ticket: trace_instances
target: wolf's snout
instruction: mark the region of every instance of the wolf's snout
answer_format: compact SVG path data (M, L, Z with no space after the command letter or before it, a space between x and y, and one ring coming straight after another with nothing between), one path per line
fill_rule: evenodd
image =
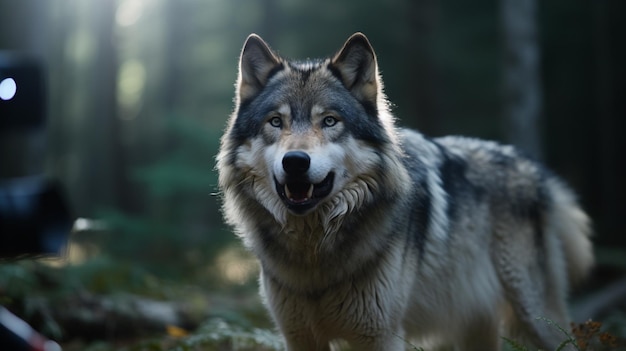
M310 166L311 161L310 156L306 153L302 151L288 151L284 156L282 160L283 170L290 176L296 176L301 175L307 172Z
M279 196L287 206L292 213L300 215L304 214L315 207L321 200L329 195L333 191L334 177L335 173L331 171L327 173L323 179L319 180L320 173L311 175L311 158L309 154L301 150L287 151L282 158L282 166L285 174L281 176L281 181L276 176L274 179L276 190Z

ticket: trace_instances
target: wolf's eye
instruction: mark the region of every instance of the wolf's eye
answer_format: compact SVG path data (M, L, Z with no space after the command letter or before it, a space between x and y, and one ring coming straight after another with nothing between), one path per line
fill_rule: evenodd
M269 120L269 124L273 127L277 128L281 128L282 126L282 119L279 117L274 117Z
M338 122L338 121L335 117L331 116L327 116L323 118L323 123L325 127L331 127L335 126Z

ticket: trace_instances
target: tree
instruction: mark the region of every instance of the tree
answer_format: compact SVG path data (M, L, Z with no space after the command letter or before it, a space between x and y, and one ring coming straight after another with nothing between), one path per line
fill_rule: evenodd
M541 158L542 148L539 124L542 107L542 94L539 63L540 57L540 52L537 40L537 21L536 17L537 7L536 1L532 0L523 1L511 0L502 0L500 4L501 8L501 16L503 47L503 83L504 101L503 112L506 123L505 129L509 142L519 147L536 158Z

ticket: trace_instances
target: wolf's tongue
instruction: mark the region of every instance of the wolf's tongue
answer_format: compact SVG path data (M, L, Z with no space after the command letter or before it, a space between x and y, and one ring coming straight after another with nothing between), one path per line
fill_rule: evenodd
M285 186L285 191L286 197L290 200L294 202L303 202L310 199L312 197L314 185L313 184L307 183L287 183Z

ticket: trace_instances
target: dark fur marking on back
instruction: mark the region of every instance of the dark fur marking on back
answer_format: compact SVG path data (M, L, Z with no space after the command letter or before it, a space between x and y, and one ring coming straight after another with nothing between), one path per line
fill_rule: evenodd
M539 168L536 181L537 183L534 193L526 194L526 199L521 198L518 194L519 201L514 208L514 215L525 221L529 222L533 229L533 239L538 255L539 266L545 269L546 260L545 255L545 234L544 230L546 222L545 214L548 213L548 205L549 197L545 188L545 175Z
M442 161L439 166L439 174L442 181L442 186L447 195L447 215L451 218L455 218L459 211L460 203L466 203L471 205L472 202L478 202L485 192L481 188L469 181L466 175L468 167L467 161L460 157L451 153L443 146L435 141L432 142L439 148Z
M410 223L407 229L413 235L408 235L419 252L420 263L428 240L430 220L432 213L432 197L427 182L427 170L425 165L421 163L420 159L410 155L406 155L403 163L408 170L414 184L414 190L412 197L411 203L416 205L409 214L410 218L405 219Z
M495 150L490 153L490 161L500 169L499 173L501 178L499 186L505 191L497 195L501 197L502 203L510 203L509 210L513 216L521 222L531 226L533 235L533 241L537 251L539 266L545 269L546 260L545 253L544 231L546 219L544 216L548 211L550 197L547 193L546 184L546 179L551 175L537 163L516 149L514 156ZM517 183L508 178L518 176L517 168L520 162L528 162L532 163L531 174L526 175L528 179L532 179L532 184L527 184L516 186L510 185Z
M420 255L419 258L421 262L427 241L430 228L430 219L432 215L432 206L431 195L426 184L426 179L423 179L421 186L424 193L418 193L414 195L415 197L414 203L418 204L414 211L415 218L411 219L412 226L417 228L410 228L410 230L415 230L413 235L417 249Z

